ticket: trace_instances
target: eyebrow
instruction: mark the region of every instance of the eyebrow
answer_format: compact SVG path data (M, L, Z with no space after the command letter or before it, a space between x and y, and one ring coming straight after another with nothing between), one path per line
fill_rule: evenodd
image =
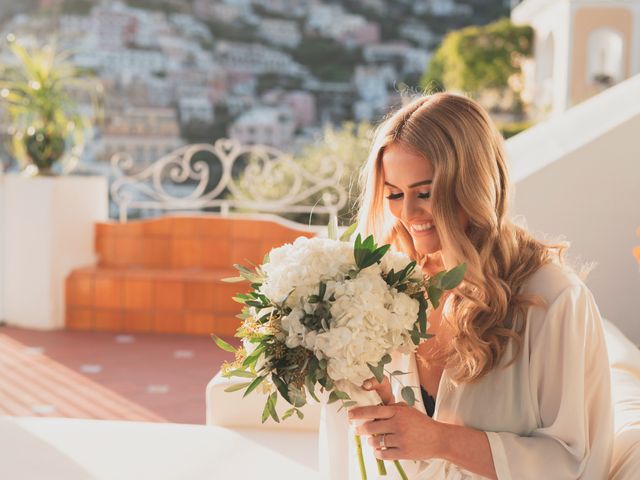
M428 185L432 184L432 180L425 180L409 185L409 188L414 188L419 186ZM397 188L399 188L390 183L385 181L384 184L390 187Z

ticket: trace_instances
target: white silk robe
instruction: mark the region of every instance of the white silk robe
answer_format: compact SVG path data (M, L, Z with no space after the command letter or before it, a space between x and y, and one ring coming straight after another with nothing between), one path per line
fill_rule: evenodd
M466 426L487 432L498 480L568 479L603 480L608 476L613 442L613 414L610 387L610 373L601 317L590 292L576 275L557 265L550 264L544 266L529 279L523 288L524 292L540 295L546 302L547 308L530 307L527 315L521 354L511 366L495 369L475 383L454 385L446 368L443 373L436 400L434 419L441 422ZM333 404L323 408L321 420L320 466L331 480L357 479L359 474L353 455L352 439L344 411L338 413ZM451 480L484 478L441 459L426 459L420 462L402 461L410 480ZM419 386L415 355L404 355L395 359L391 368L411 372L402 378L405 384ZM363 439L369 478L376 478L377 471L371 450ZM387 462L388 475L386 479L398 478L392 463ZM512 353L510 344L502 363L506 364ZM420 397L414 406L424 412ZM396 398L400 398L398 385L394 385Z

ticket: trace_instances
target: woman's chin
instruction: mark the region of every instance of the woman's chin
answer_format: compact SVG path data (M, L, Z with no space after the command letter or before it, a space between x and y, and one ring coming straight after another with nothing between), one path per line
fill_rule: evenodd
M417 253L424 255L430 255L435 253L441 250L439 239L435 239L417 238L413 238L414 247Z

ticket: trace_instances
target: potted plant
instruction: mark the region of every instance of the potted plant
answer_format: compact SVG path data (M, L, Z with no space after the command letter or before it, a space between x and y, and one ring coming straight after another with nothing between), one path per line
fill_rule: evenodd
M12 125L9 131L11 138L11 148L23 171L39 175L54 175L54 166L61 163L63 172L68 173L76 166L84 148L85 140L99 111L98 104L102 91L102 85L96 80L86 76L69 61L69 52L57 52L54 44L30 49L21 44L10 34L6 38L8 47L17 60L14 64L0 66L0 100L4 105ZM88 95L94 107L92 116L82 114L73 97L79 94Z

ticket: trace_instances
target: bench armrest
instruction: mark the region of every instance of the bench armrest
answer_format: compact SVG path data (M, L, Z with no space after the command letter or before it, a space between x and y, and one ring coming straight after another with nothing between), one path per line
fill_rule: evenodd
M304 414L304 419L300 420L295 414L286 420L277 423L270 418L262 425L261 418L267 396L256 389L246 397L242 399L243 391L229 392L224 391L227 387L246 382L248 379L238 378L225 378L218 372L209 382L206 389L206 424L230 428L261 428L298 431L317 431L319 427L320 405L312 400L301 409ZM280 398L278 404L277 409L280 416L291 406Z

